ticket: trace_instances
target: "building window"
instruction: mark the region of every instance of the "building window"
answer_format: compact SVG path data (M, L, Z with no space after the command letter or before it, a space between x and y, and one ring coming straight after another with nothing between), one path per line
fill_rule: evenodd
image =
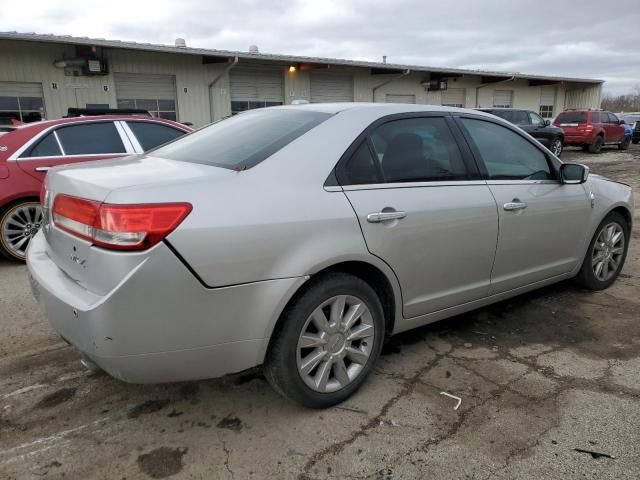
M118 108L129 109L140 109L147 110L153 116L176 121L177 119L176 105L175 100L171 99L117 99Z
M546 119L554 117L553 116L553 110L554 106L552 105L540 105L539 113L542 117Z
M44 109L42 97L0 96L0 124L10 124L14 121L28 123L42 120L44 115Z
M493 107L500 108L511 108L513 104L513 91L509 90L495 90L494 92Z
M282 102L274 101L250 100L246 101L242 100L232 100L231 105L231 111L233 115L243 112L243 111L266 107L282 105Z

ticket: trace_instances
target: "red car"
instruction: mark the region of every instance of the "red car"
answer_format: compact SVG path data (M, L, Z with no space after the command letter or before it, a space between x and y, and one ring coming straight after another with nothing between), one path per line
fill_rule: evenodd
M190 127L168 120L146 116L118 115L88 116L45 121L26 124L0 136L0 252L9 258L22 261L30 240L39 229L42 216L39 204L39 195L42 183L48 169L54 166L79 162L116 158L131 154L141 153L179 137L191 131Z
M565 146L580 146L591 153L599 153L604 145L617 145L619 149L624 150L628 148L630 142L629 138L625 138L625 131L623 123L617 116L610 112L597 110L586 109L565 110L556 117L554 125L561 128L565 135L564 142Z

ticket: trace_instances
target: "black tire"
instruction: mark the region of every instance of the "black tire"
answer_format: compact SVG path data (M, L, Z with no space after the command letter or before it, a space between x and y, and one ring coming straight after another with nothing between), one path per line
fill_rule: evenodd
M599 154L601 150L604 143L604 139L601 135L597 135L592 144L588 146L588 151L593 154Z
M629 148L631 140L628 137L624 139L623 142L618 145L619 150L626 150Z
M586 152L589 150L589 145L587 144L581 146L581 149Z
M269 348L263 368L265 377L278 393L309 408L326 408L346 400L363 384L380 355L384 338L385 326L383 310L380 300L371 286L360 278L344 273L330 273L311 280L301 293L297 294L286 308L272 335ZM297 360L297 349L298 341L307 320L313 311L324 302L338 295L352 295L363 301L370 311L374 326L374 335L373 346L369 357L360 373L346 386L334 392L326 393L315 391L306 384L298 371Z
M633 139L632 142L634 145L639 143L640 141L640 139Z
M620 214L616 212L610 212L602 221L598 226L590 243L582 265L581 269L576 278L577 283L585 288L592 290L602 290L608 288L617 278L624 265L626 258L629 243L630 231L629 225L624 217ZM612 223L617 223L622 229L624 236L624 249L617 268L614 274L608 280L604 281L599 280L596 276L593 269L592 264L594 245L602 229L607 225Z
M551 141L550 148L551 152L558 157L560 157L564 148L563 139L561 136L557 136ZM559 142L559 146L556 146L557 142Z

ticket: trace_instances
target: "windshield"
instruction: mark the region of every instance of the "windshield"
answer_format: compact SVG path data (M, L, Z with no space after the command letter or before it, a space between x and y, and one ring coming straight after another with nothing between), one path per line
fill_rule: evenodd
M248 169L258 164L331 116L331 114L302 110L276 108L250 111L227 118L179 139L155 150L150 154L154 156L193 163L197 163L238 170Z
M564 112L559 115L554 123L560 124L577 123L587 123L587 116L586 112Z

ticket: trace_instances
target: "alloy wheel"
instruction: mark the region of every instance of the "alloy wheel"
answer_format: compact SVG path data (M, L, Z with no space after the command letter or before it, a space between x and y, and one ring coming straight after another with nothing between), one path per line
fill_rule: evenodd
M616 274L624 253L625 243L625 238L623 228L617 223L613 222L604 226L600 231L593 246L592 253L592 266L593 272L597 280L604 282L608 281Z
M557 156L559 156L562 152L562 140L558 138L556 138L553 142L551 148L552 153Z
M36 202L27 202L15 206L7 211L3 217L2 221L1 230L2 244L9 254L18 259L23 260L25 256L27 248L31 240L40 229L42 221L42 211L40 205Z
M298 373L306 385L314 391L325 393L338 391L353 382L362 372L372 353L376 333L374 321L369 309L364 301L356 297L348 295L339 295L326 300L311 313L301 331L296 349Z

